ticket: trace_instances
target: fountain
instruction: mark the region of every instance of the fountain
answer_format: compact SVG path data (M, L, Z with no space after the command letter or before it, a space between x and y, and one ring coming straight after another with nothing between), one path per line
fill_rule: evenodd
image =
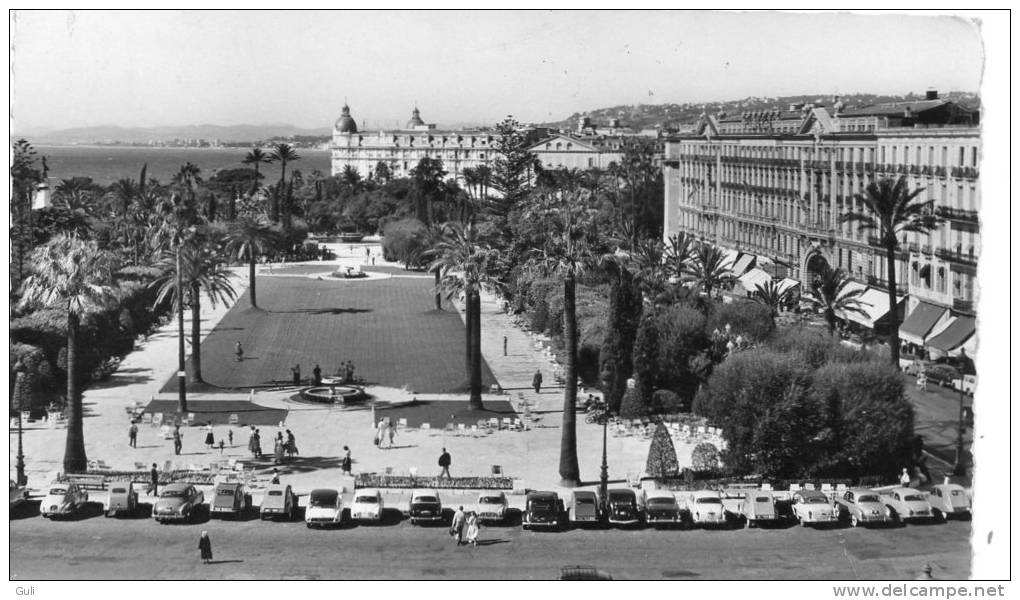
M300 394L301 399L312 402L331 404L341 404L343 405L364 400L365 396L364 390L358 387L347 385L329 385L308 388L301 391Z

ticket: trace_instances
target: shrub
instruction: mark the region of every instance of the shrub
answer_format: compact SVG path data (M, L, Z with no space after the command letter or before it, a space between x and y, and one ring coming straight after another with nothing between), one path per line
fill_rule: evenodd
M661 309L656 315L658 350L658 374L656 386L676 391L689 404L700 384L703 367L695 359L710 347L710 340L705 330L706 322L705 316L695 309L684 305L678 305Z
M654 414L673 414L687 411L689 407L688 403L684 402L679 395L671 390L665 389L660 389L653 392L651 400L650 412Z
M720 465L720 454L718 449L714 444L707 442L701 442L692 451L691 457L692 467L694 471L705 471L718 469Z
M419 236L425 228L424 224L416 219L411 218L388 222L383 229L383 253L386 260L392 262L401 262L408 266L410 261L416 256Z
M634 367L634 377L637 383L636 388L642 403L646 406L651 402L651 395L659 374L659 333L654 314L644 316L638 328L635 340L632 360Z
M645 471L646 475L652 477L676 477L679 473L679 466L674 446L668 430L664 424L658 423L649 450Z
M626 388L626 380L633 375L633 353L634 343L643 308L640 290L629 271L622 270L610 287L606 327L600 350L600 372L601 388L611 411L619 411Z
M715 330L724 331L726 325L730 324L732 335L740 335L748 339L752 342L759 342L767 339L774 331L775 325L771 317L770 309L756 302L741 300L736 300L731 303L715 303L710 311L706 329L710 331Z
M627 388L622 399L619 412L620 417L630 419L641 418L647 415L647 408L641 397L640 393L636 387Z

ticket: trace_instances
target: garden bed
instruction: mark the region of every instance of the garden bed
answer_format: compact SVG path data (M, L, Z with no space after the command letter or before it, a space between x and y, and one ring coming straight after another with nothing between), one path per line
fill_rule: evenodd
M212 485L218 474L210 471L199 471L183 469L168 471L158 471L158 479L160 486L172 483L185 483L193 485ZM148 484L151 480L151 471L134 471L94 470L87 472L88 475L104 477L106 483L121 481L130 481L136 483ZM73 478L75 474L66 475L62 474L58 476L58 480L62 481L68 478Z
M419 488L442 489L486 489L509 490L513 489L513 479L509 477L492 476L443 478L432 476L413 477L409 476L383 475L372 473L364 473L356 476L355 481L355 488L399 488L408 489Z

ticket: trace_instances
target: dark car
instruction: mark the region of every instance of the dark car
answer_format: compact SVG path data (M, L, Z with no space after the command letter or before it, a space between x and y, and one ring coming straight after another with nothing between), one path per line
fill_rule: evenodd
M443 511L441 502L437 490L414 490L411 496L408 513L411 524L418 524L424 522L436 523L442 521L443 517Z
M216 485L213 498L210 509L211 516L226 517L236 517L240 515L251 507L251 498L245 493L243 485L239 483L221 483Z
M530 492L526 499L526 505L522 520L522 529L544 528L559 529L562 524L563 505L556 492Z
M611 525L620 525L627 526L640 525L642 521L642 515L638 504L637 495L634 490L624 488L622 489L610 489L608 492L608 520Z
M677 501L673 493L665 490L656 490L648 493L646 500L646 520L648 524L658 527L678 527L684 523L681 506Z

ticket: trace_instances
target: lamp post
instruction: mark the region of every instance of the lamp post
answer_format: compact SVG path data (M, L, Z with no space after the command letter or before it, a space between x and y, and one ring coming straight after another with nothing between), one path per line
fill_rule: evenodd
M602 458L600 474L599 499L600 511L604 519L607 514L608 477L607 446L607 431L608 423L612 416L609 411L607 403L603 399L598 401L590 410L586 418L586 422L602 424L603 429L602 452Z
M28 482L25 473L25 467L22 436L23 435L22 412L22 407L19 401L18 410L18 449L16 459L16 471L17 485L24 485ZM15 365L15 381L14 390L18 392L25 368L19 358ZM24 395L22 393L18 397L19 399Z

